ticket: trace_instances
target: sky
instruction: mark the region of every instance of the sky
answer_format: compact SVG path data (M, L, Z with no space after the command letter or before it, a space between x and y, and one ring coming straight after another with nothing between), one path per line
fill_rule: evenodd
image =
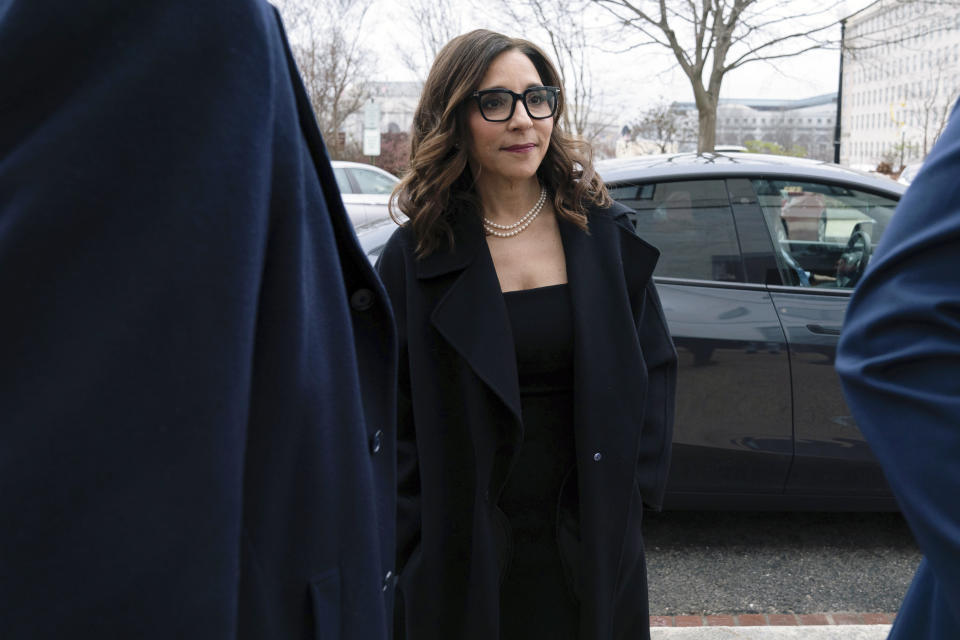
M668 101L692 101L693 96L689 81L679 68L671 52L655 46L618 54L610 50L621 49L623 43L609 37L603 39L598 35L598 49L592 57L594 84L602 89L603 110L621 113L629 118L634 110L637 115L662 99ZM839 52L835 50L811 52L795 58L784 59L776 64L760 62L750 64L726 74L721 91L721 98L768 98L799 99L837 91L839 68ZM389 0L374 0L374 6L368 15L365 38L379 53L378 80L415 80L416 75L403 65L396 53L398 47L420 46L416 30L402 10L402 3ZM528 38L539 44L538 35L513 31L495 15L479 16L470 7L469 0L455 0L461 3L461 31L482 27ZM872 0L847 0L837 12L839 18L868 5ZM792 11L800 12L826 0L793 0L789 6Z

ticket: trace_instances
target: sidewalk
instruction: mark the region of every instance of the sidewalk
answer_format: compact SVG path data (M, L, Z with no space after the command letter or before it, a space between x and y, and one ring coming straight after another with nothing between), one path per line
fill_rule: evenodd
M777 614L712 615L708 616L650 616L651 640L725 640L729 639L756 640L885 640L891 627L894 614L872 614L829 613L809 615Z
M660 627L651 629L651 640L886 640L891 625L838 625L811 627L805 626L779 627Z

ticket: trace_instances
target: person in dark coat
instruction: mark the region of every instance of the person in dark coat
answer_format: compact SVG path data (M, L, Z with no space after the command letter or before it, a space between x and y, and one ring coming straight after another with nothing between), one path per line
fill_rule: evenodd
M960 187L960 103L956 104L947 127L901 201L851 299L838 349L837 369L854 416L882 466L896 499L925 557L900 608L890 634L892 640L914 640L960 638Z
M415 116L410 171L397 188L397 205L411 220L392 235L377 265L394 306L400 343L398 558L400 577L396 635L410 640L520 638L636 639L649 637L646 572L641 533L643 502L659 508L669 465L677 358L651 277L659 253L629 230L623 207L613 205L592 166L588 150L562 131L563 93L556 70L541 50L528 42L480 29L454 39L439 53L427 80Z
M0 451L0 638L191 639L387 638L392 601L395 512L395 331L386 294L356 242L276 12L263 0L5 0L0 6Z

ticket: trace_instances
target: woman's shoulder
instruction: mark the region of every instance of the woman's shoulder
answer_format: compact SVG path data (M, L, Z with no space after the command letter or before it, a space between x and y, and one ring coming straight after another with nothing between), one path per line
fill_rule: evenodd
M642 266L641 271L651 273L660 255L660 251L637 234L633 220L634 210L614 200L609 206L592 205L588 207L588 225L608 225L614 228L618 228L621 233L610 234L610 236L619 237L619 245L622 258L625 262L635 263Z
M409 254L414 250L415 242L409 220L403 223L398 225L396 229L392 232L384 246L382 256L390 255L396 258Z
M602 224L615 224L620 226L631 233L634 233L634 228L630 221L629 214L633 213L632 209L616 201L612 201L610 205L606 206L602 206L595 204L591 204L587 206L587 210L588 222L598 221Z
M415 242L409 220L395 229L387 240L375 264L375 268L384 281L391 277L403 272L412 264L415 253Z

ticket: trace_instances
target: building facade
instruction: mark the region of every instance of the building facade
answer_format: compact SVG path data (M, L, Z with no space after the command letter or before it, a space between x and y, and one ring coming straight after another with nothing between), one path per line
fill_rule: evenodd
M364 87L366 101L375 103L380 109L380 133L410 133L414 115L421 91L421 85L417 82L368 82ZM364 109L347 117L344 122L343 131L347 140L357 143L362 140L364 125Z
M833 157L833 143L835 126L837 93L832 93L795 100L761 99L733 99L721 98L717 106L716 145L728 145L745 146L748 141L760 141L779 144L784 150L808 157L831 161ZM681 141L681 150L696 150L695 138L697 110L694 102L673 104L673 109L693 120L694 140Z
M842 82L841 163L866 169L886 163L895 171L902 164L923 159L944 127L952 105L960 95L960 9L955 1L907 0L882 0L845 19Z

